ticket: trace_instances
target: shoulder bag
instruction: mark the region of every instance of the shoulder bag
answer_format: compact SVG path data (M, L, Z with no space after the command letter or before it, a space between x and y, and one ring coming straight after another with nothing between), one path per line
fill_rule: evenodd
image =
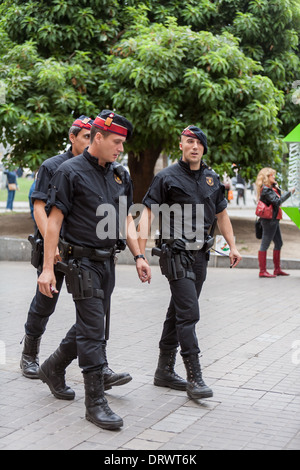
M257 205L255 214L259 217L261 218L268 219L272 219L273 215L273 206L271 203L269 206L260 200L259 200Z

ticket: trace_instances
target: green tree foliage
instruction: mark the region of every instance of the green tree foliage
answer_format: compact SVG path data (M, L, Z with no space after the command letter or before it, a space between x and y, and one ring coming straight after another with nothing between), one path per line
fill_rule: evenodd
M269 77L277 88L284 92L285 102L279 114L281 120L280 127L281 136L287 135L300 121L300 106L295 107L293 97L296 86L295 81L300 80L300 4L299 0L220 0L216 1L204 0L192 0L186 1L172 0L161 2L157 0L149 0L147 4L149 9L148 16L153 21L165 22L170 14L178 19L178 25L188 25L195 31L209 31L215 34L220 34L226 31L238 38L240 47L246 55L259 62L262 66L261 74Z
M0 7L0 80L5 86L5 103L0 106L0 126L3 130L2 141L10 150L10 162L36 170L44 159L52 156L63 150L67 142L68 129L75 117L84 114L93 116L99 112L101 101L96 94L96 86L104 55L108 47L117 37L119 26L117 19L118 2L114 0L95 1L75 0L33 1L5 0Z
M196 32L185 26L178 26L175 18L169 18L164 25L145 21L145 17L142 12L132 8L131 13L136 20L112 50L112 54L108 56L107 75L99 84L99 95L111 100L112 107L116 107L130 117L135 126L135 137L129 152L130 164L137 179L142 176L147 184L151 179L157 156L162 150L178 157L178 137L185 126L192 123L200 126L208 136L209 152L206 160L221 170L229 170L233 162L237 162L245 168L254 168L263 161L272 161L280 158L283 148L278 138L278 124L277 113L283 102L282 93L276 89L270 79L259 74L262 68L257 62L245 56L239 47L238 40L228 33L216 36L206 31ZM139 199L142 194L136 193ZM144 173L138 174L142 168Z
M6 100L0 107L0 127L4 130L1 140L11 146L10 155L13 162L36 170L43 160L63 149L67 139L67 130L74 117L83 114L94 116L105 107L124 113L135 125L134 136L128 147L130 168L136 190L136 200L140 200L152 178L154 165L161 151L178 157L178 136L185 126L192 123L197 124L208 134L209 152L206 160L221 172L230 168L232 161L243 168L248 177L255 177L259 166L280 164L284 148L280 137L292 129L299 119L299 107L292 101L294 80L300 79L299 54L299 0L214 0L148 0L141 2L134 0L65 0L39 1L3 0L0 4L0 82L5 84Z
M282 136L287 135L300 121L300 106L295 106L292 99L294 91L294 82L300 79L300 49L299 45L300 31L300 5L299 0L255 0L249 1L240 0L233 2L221 1L219 5L219 13L218 18L226 22L217 26L219 31L228 31L240 39L240 45L246 55L261 62L263 69L263 74L269 77L277 88L283 91L285 99L284 105L280 111L279 116L282 122L280 126L280 132ZM228 12L228 3L234 3L235 9Z

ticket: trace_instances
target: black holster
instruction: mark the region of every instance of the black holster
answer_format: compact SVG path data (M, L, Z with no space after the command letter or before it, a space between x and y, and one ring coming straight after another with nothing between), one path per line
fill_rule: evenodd
M196 280L196 276L192 269L192 265L195 260L194 256L188 251L181 248L183 247L177 247L175 241L175 244L162 244L161 248L156 247L152 249L152 255L156 255L159 256L159 263L161 270L162 274L166 276L169 281L177 280L185 278Z
M44 246L43 239L39 232L38 231L35 235L29 234L28 239L32 246L31 255L31 263L37 270L42 271L43 263Z
M57 262L56 267L57 270L63 272L65 275L65 279L68 292L72 294L74 300L80 300L95 297L104 299L104 292L100 289L94 289L92 281L92 275L91 271L87 270L81 268L79 260L74 259L70 259L66 262Z

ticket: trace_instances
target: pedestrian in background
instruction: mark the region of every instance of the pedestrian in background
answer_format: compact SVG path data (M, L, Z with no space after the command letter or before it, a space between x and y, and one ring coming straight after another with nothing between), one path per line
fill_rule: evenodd
M257 195L258 201L261 201L270 210L266 210L264 215L260 215L263 232L260 249L258 253L259 269L260 267L259 277L269 278L273 278L277 276L285 276L290 275L281 270L280 261L280 254L283 243L279 223L282 218L282 210L279 206L288 199L295 190L294 188L281 196L281 191L275 179L276 174L276 170L267 167L262 169L258 174L256 181ZM273 275L268 272L266 268L267 256L267 251L272 241L274 242L273 259L274 267L274 271Z
M236 187L237 193L237 197L236 202L238 206L239 204L239 199L241 199L242 197L244 205L246 204L245 197L245 192L246 184L244 179L238 172L237 174Z
M7 198L6 211L12 211L13 209L13 204L15 196L15 193L18 188L17 179L16 173L13 171L5 170L4 173L7 177L7 181L6 186L8 193Z
M223 184L225 188L225 197L227 200L229 204L232 199L231 182L229 176L225 175L223 180Z

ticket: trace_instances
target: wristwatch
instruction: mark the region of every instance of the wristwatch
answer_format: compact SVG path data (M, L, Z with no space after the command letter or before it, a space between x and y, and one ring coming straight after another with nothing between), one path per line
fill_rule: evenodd
M145 256L143 254L139 254L139 255L134 256L134 260L136 263L137 259L141 258L145 260Z

